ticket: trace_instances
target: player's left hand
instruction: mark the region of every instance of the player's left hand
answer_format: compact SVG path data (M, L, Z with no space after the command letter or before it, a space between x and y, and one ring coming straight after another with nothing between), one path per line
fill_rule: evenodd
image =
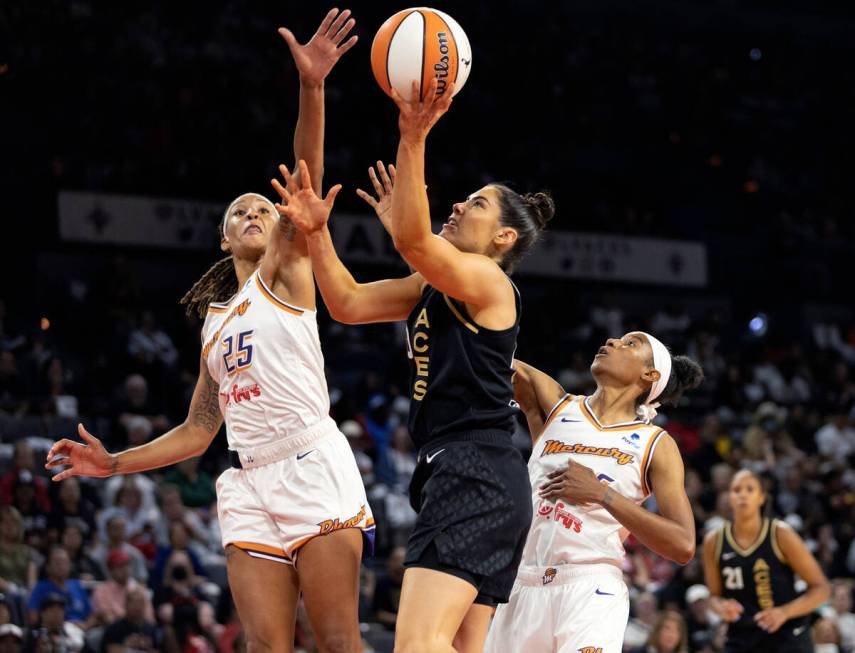
M414 142L420 142L424 140L431 129L450 106L454 89L453 82L448 84L443 94L438 95L438 81L436 77L431 77L425 99L419 99L419 84L416 80L412 82L412 100L407 103L393 87L391 92L393 100L399 108L399 128L402 140Z
M769 633L775 633L788 619L785 610L781 607L774 607L757 612L754 616L754 620L760 628Z
M540 496L551 501L561 499L574 504L586 504L597 503L603 500L607 487L599 481L591 469L570 459L566 468L560 468L551 472L547 475L548 481L540 487L539 492Z
M355 35L344 41L355 25L355 19L349 18L351 13L348 8L340 12L336 9L331 9L309 42L303 45L299 44L291 31L283 27L277 30L288 45L294 59L302 85L320 86L340 57L355 45L359 37Z
M316 194L312 187L310 175L306 162L301 159L298 163L300 185L299 189L295 190L296 183L293 176L285 165L280 165L279 169L286 182L285 187L276 179L271 179L271 184L281 197L282 202L274 204L281 217L288 218L300 232L307 235L322 230L327 223L334 201L342 186L338 184L332 187L323 199Z

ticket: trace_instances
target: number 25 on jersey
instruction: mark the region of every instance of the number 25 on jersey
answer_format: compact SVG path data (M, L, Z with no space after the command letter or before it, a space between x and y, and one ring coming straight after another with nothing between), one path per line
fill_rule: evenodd
M223 339L222 343L223 353L223 358L228 375L231 376L238 372L248 368L252 365L253 347L250 341L252 336L253 330L237 333L237 336L229 336Z

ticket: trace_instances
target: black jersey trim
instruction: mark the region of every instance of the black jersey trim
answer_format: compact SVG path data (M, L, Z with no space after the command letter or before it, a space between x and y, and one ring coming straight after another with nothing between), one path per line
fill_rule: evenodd
M725 533L728 543L737 554L743 557L747 557L753 554L763 543L768 535L770 527L770 519L764 519L760 532L756 540L747 548L742 548L735 540L732 534L732 522L728 522L725 527Z

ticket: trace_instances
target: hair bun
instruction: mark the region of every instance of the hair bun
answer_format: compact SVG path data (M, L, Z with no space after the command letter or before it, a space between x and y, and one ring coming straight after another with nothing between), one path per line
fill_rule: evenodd
M555 204L551 195L548 192L542 191L534 193L528 193L522 196L524 201L532 208L539 229L543 231L549 221L554 217L555 211Z

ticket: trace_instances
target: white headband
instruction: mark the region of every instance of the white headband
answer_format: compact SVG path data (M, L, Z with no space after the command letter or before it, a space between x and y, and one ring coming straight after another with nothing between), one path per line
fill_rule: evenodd
M259 193L249 192L241 195L234 199L228 206L224 214L221 224L221 235L224 239L226 235L225 232L229 216L232 210L237 203L249 197L260 199L267 203L271 209L274 216L276 216L277 212L273 203L267 198Z
M645 332L640 332L647 338L653 353L653 368L660 373L660 377L652 386L646 401L639 406L638 411L639 416L647 422L650 422L657 414L656 408L660 406L660 402L654 402L655 399L660 396L667 386L670 378L672 367L672 359L670 353L663 343L653 336Z

